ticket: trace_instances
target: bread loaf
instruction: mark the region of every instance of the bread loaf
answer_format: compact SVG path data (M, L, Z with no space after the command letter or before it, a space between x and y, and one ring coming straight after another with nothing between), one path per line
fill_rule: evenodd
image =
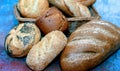
M6 38L5 42L5 46L6 50L8 53L10 55L14 57L21 57L26 56L29 51L34 44L35 44L40 40L41 34L38 27L33 23L20 23L19 25L12 29Z
M57 7L70 16L74 16L85 17L90 17L91 15L91 14L88 8L86 7L93 4L95 0L48 0L50 3Z
M71 13L72 11L73 16L82 17L91 17L91 14L88 8L85 6L78 2L73 2L65 0L65 2L70 11Z
M71 13L68 7L67 7L64 0L48 0L49 2L50 3L60 9L67 14L71 16L73 15L72 12Z
M64 15L56 8L54 7L49 8L45 13L44 13L42 17L39 18L36 22L37 25L41 30L44 34L46 34L50 32L55 30L59 30L63 32L67 30L68 26L68 22Z
M49 8L49 4L47 0L19 0L18 4L18 8L20 12L23 17L32 18L36 18L40 16L42 16L43 13Z
M87 71L91 69L99 64L114 52L120 47L120 31L118 27L108 22L103 21L99 20L95 20L91 21L83 25L75 30L70 36L68 40L68 44L67 45L62 53L60 61L61 67L63 71Z
M82 4L86 6L89 6L95 3L96 0L66 0L66 1L68 1L68 2L77 2ZM65 1L65 0L64 0Z
M79 0L81 1L78 0L80 3L86 6L89 6L95 3L96 0Z
M67 43L67 39L65 35L60 31L53 31L49 33L44 37L43 37L41 41L32 47L32 48L28 54L27 58L26 59L27 65L33 70L37 71L41 71L45 69L48 65L50 63L51 63L54 58L63 50Z

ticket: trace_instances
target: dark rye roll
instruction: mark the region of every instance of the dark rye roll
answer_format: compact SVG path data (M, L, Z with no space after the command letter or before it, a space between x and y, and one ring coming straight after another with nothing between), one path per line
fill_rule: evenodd
M6 38L5 42L5 46L6 50L10 56L11 55L13 57L22 57L27 55L27 54L34 44L35 44L40 40L41 34L38 27L33 23L20 23L20 24L11 30Z
M52 7L50 8L44 13L42 17L39 17L39 18L36 22L37 25L41 30L44 34L46 34L52 31L58 30L64 32L67 30L68 26L68 22L64 15L63 15L61 11L59 11L56 7Z
M108 22L103 21L99 20L95 20L91 21L85 24L78 28L70 35L67 46L66 47L62 53L60 61L61 67L63 71L87 71L93 68L102 62L109 56L114 52L120 47L120 31L118 27Z

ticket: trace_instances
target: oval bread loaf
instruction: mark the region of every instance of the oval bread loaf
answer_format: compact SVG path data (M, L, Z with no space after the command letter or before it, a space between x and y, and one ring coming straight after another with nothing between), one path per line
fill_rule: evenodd
M12 29L6 38L5 42L5 46L6 50L8 53L9 54L14 57L21 57L26 56L29 51L34 44L35 44L40 40L41 34L38 27L33 23L20 23L19 25Z
M94 0L48 0L49 2L50 3L60 9L64 12L70 16L74 16L83 17L90 17L91 15L91 14L88 8L86 7L91 5L96 1Z
M91 69L99 64L109 56L116 50L120 47L120 32L119 28L112 24L104 21L98 20L94 20L92 21L91 21L85 24L78 28L77 29L77 30L73 32L70 36L68 40L68 43L61 56L61 58L60 63L63 71L87 71Z
M32 47L32 48L28 54L26 60L27 65L33 70L37 71L41 71L45 69L48 65L50 63L51 63L54 58L63 50L67 43L67 39L65 35L60 31L53 31L49 33L44 37L43 37L41 41Z
M78 2L73 2L65 0L65 4L66 2L68 9L69 7L70 12L72 12L73 16L82 17L91 17L91 14L88 8L88 7L85 6Z

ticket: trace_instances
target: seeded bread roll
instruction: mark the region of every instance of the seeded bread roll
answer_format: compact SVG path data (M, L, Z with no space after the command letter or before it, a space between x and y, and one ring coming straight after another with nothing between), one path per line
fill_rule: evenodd
M6 36L5 46L6 50L8 53L10 55L14 57L21 57L26 56L29 51L34 44L35 44L40 40L41 34L38 27L33 23L22 23L20 24L11 30L7 37Z
M112 24L104 21L98 20L94 20L92 21L87 23L78 28L77 29L77 30L72 33L69 38L68 43L61 56L61 60L60 61L61 67L63 71L87 71L91 69L99 64L109 56L116 50L120 47L120 32L119 28Z
M32 18L36 18L40 16L42 16L43 13L49 8L49 4L47 0L19 0L18 7L19 10L23 17Z
M43 16L38 19L36 23L43 33L46 34L52 31L57 30L63 31L63 32L67 30L68 26L68 22L64 15L56 8L54 7L52 7L48 9L43 15Z
M34 45L30 51L27 56L26 62L27 64L32 70L37 71L41 71L45 69L48 65L50 63L51 63L54 58L63 50L67 43L67 39L65 35L60 31L53 31L49 33L44 37L43 37L41 41L35 45Z
M91 15L91 14L88 8L87 7L88 5L92 5L95 1L96 0L48 0L50 3L57 7L70 16L74 16L83 17L90 17ZM86 7L86 5L87 5L87 6Z

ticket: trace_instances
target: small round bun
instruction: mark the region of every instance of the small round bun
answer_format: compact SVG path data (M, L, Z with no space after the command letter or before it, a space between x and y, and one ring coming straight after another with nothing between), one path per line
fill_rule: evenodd
M35 44L40 40L41 34L38 27L33 23L22 23L20 24L11 30L7 37L6 36L5 44L6 52L7 50L8 54L12 56L13 57L21 57L26 56L29 51L34 44Z
M52 7L48 9L43 15L43 16L38 19L36 23L43 33L46 34L54 30L59 30L64 32L68 27L68 22L64 15L56 8L54 7Z

